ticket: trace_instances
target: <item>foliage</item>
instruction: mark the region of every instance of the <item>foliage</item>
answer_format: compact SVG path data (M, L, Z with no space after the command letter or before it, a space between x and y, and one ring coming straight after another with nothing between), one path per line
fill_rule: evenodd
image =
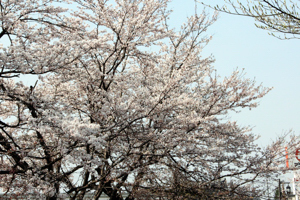
M244 78L244 73L237 71L222 80L217 75L212 65L213 59L201 57L202 50L210 38L201 36L215 20L215 16L209 19L205 13L192 15L177 33L168 24L168 0L77 0L65 2L44 0L17 1L3 0L0 3L1 8L0 93L1 104L0 109L0 184L6 195L36 195L37 198L56 199L63 193L71 199L81 199L90 194L97 200L103 193L115 200L123 199L122 194L128 194L127 200L137 199L166 198L170 199L205 198L198 195L207 195L203 191L228 178L231 186L226 189L217 188L213 194L231 194L239 197L260 194L261 187L252 182L278 171L281 162L280 153L283 140L278 140L263 150L254 143L257 138L248 127L242 127L227 118L228 111L237 111L241 108L252 108L257 106L257 100L269 92L270 88L265 88L251 80ZM20 77L34 77L35 84L31 86L22 83Z
M214 7L216 10L232 14L246 16L256 18L254 19L260 23L255 25L259 28L269 30L273 36L277 37L281 39L286 39L299 38L300 32L300 18L299 11L300 9L296 1L292 0L287 1L285 0L260 0L250 1L248 0L243 2L229 0L225 0L225 6L221 7L218 6ZM273 34L277 32L278 33L283 33L284 37L280 36L280 34Z

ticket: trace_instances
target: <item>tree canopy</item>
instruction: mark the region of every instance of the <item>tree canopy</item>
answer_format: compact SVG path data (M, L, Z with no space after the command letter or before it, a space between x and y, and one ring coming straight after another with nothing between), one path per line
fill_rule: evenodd
M299 13L300 9L299 6L295 0L288 0L290 1L282 0L259 0L249 1L249 0L241 2L241 1L224 0L225 4L224 6L216 6L213 8L219 11L237 15L252 17L259 23L255 24L258 28L270 31L271 35L275 36L281 39L299 39L300 31L300 17Z
M226 197L239 199L262 195L263 189L260 180L279 172L282 162L283 138L262 149L254 143L257 137L249 127L243 127L228 118L228 113L245 108L255 108L259 100L271 90L257 84L252 80L244 77L244 72L236 70L228 77L220 78L212 65L213 57L203 57L201 52L211 38L204 35L208 27L216 20L216 15L210 17L205 13L191 15L178 31L169 26L169 0L100 0L42 1L38 0L22 1L1 0L0 4L1 8L0 53L0 185L5 195L57 199L63 194L72 199L82 199L90 194L94 200L105 194L112 200L155 199L207 199ZM23 83L19 76L33 79L35 83L30 86Z

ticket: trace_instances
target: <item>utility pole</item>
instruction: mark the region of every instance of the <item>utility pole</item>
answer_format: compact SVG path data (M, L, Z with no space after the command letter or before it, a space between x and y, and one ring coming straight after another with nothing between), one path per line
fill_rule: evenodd
M281 186L281 182L280 178L278 184L279 196L279 200L282 200L282 195Z

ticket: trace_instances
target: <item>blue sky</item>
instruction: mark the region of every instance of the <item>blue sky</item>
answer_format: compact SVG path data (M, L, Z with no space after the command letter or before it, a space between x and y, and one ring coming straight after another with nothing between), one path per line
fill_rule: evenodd
M219 13L219 19L208 30L207 34L213 35L213 39L203 51L203 55L208 55L213 54L216 60L215 67L221 76L229 75L236 68L245 68L246 78L255 78L257 85L261 83L267 87L274 87L270 93L260 100L260 106L250 111L247 108L238 114L233 114L231 118L235 120L241 125L249 125L254 127L253 132L262 136L258 143L264 145L276 139L280 135L292 129L296 134L300 135L300 125L299 121L300 105L300 95L299 91L300 81L300 66L298 49L300 45L300 39L286 40L280 40L269 35L267 31L256 28L254 24L255 20L250 18ZM180 24L185 18L194 12L194 0L174 0L171 5L174 12L171 17L175 24ZM214 0L214 4L218 3L222 5L224 1L218 0ZM198 11L201 12L204 7L198 4ZM212 14L213 10L206 8L206 11ZM203 2L212 3L207 0Z

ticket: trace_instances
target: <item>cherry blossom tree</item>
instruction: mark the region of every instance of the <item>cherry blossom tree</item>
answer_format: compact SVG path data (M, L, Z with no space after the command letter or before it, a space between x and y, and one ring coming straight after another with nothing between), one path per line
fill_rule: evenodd
M245 77L244 72L234 71L231 76L223 78L219 77L212 65L213 57L203 58L201 52L211 38L204 35L208 27L216 20L216 16L209 17L204 13L191 15L178 31L169 26L169 0L110 0L38 1L11 1L5 0L0 2L2 23L0 37L1 42L0 61L1 65L0 94L0 156L1 160L0 183L5 195L22 196L26 195L30 198L58 199L63 195L70 199L82 199L87 196L94 200L105 194L112 200L155 199L159 198L172 199L198 199L213 198L209 195L239 199L261 194L261 185L252 183L278 172L282 159L280 155L285 140L281 139L264 149L258 147L255 143L257 136L252 133L250 127L242 127L227 117L233 111L239 112L241 108L255 108L258 104L257 100L269 92L271 88L266 88ZM20 76L27 77L33 77L35 84L30 86L22 83Z

